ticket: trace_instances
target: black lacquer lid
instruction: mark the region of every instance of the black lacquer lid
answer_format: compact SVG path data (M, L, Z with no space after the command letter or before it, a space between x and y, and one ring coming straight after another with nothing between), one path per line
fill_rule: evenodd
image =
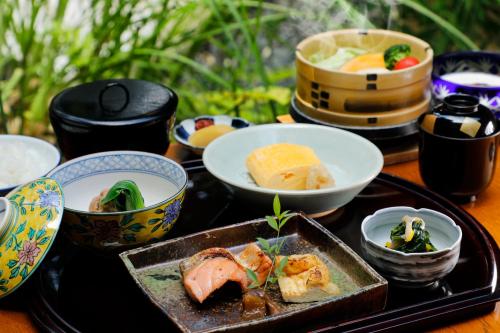
M443 102L435 106L433 110L423 115L419 118L419 122L422 129L430 133L446 137L455 138L477 138L486 137L496 133L499 129L497 121L493 113L485 106L480 104L479 99L475 96L463 94L453 94L446 97Z
M53 98L50 107L50 114L63 122L84 127L101 126L130 126L142 124L162 119L168 119L176 110L178 99L175 93L170 89L162 85L142 80L122 79L112 79L110 80L101 80L83 84L66 89Z

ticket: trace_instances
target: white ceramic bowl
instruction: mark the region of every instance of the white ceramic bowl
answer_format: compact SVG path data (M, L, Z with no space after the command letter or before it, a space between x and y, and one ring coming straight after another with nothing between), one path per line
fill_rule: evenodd
M224 183L241 198L260 205L271 207L274 195L278 193L284 209L291 210L299 210L310 214L328 211L343 206L353 199L361 190L379 174L383 165L383 157L381 152L374 144L358 135L342 130L330 127L307 124L271 124L250 127L229 133L215 140L206 147L203 156L203 161L208 171ZM313 149L318 157L324 164L335 179L336 183L334 187L315 190L279 190L260 187L253 181L245 165L246 158L254 149L275 143L291 143L305 145Z
M23 155L25 162L37 165L38 171L30 175L24 175L22 182L16 181L6 185L0 185L0 196L4 196L13 189L18 186L46 175L50 171L60 163L61 156L57 148L53 145L46 141L29 136L15 135L0 135L0 158L11 165L14 158L5 155L10 154L10 149L5 148L8 143L18 142L22 144L23 149L28 148L33 148L33 153L29 153L25 151L18 152ZM3 167L1 162L0 167Z
M462 236L462 231L450 217L436 211L423 208L418 210L411 207L392 207L379 210L364 219L361 226L362 240L362 248L365 259L380 273L390 280L403 285L419 287L431 284L442 278L452 271L458 261ZM386 248L385 243L390 240L390 232L393 227L399 224L404 215L415 216L422 218L430 235L430 241L438 250L434 252L420 253L406 253Z

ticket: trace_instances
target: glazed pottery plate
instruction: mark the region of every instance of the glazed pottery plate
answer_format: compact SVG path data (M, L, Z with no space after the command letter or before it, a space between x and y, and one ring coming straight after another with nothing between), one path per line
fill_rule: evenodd
M178 142L192 151L197 154L203 153L204 147L193 146L189 141L190 136L197 131L203 128L214 125L227 125L235 129L239 129L248 127L252 124L242 118L226 116L227 115L219 115L213 116L205 115L190 119L186 119L174 127L174 136L177 141Z
M8 295L22 285L37 268L49 250L58 231L62 216L64 203L61 188L57 182L48 178L40 178L17 188L10 192L6 198L0 198L0 298Z
M120 255L131 275L148 298L158 307L184 332L252 331L258 329L270 330L274 328L314 321L326 316L333 317L340 320L383 310L386 302L387 290L387 282L369 266L353 251L339 239L313 220L307 218L303 215L295 215L282 230L282 236L285 242L281 252L286 255L305 253L313 253L321 257L329 268L332 281L339 286L342 294L323 301L308 303L284 303L277 287L273 285L269 291L270 296L283 308L280 313L263 318L245 321L241 317L241 292L236 292L225 287L214 296L200 305L192 301L184 290L178 264L183 260L200 251L212 247L225 247L235 253L242 250L244 246L255 241L255 237L264 237L274 244L273 231L264 219L260 219L211 230L125 252Z
M374 179L381 170L383 165L383 156L379 149L371 142L360 136L350 132L336 128L309 124L272 124L255 126L229 133L213 141L205 150L203 156L203 162L209 172L224 183L241 199L262 206L272 201L277 192L284 206L291 210L303 211L309 214L329 211L344 205L353 199L368 183ZM254 149L277 143L288 143L304 145L312 149L335 180L335 185L330 187L312 190L287 190L271 189L258 186L253 180L246 167L246 159Z

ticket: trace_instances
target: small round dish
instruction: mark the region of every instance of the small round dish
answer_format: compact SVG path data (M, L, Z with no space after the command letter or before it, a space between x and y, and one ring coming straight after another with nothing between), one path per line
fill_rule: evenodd
M500 118L500 53L489 52L469 51L465 52L461 52L445 53L434 58L433 64L432 81L432 88L434 97L441 102L447 95L458 93L473 95L479 98L481 103L492 110L497 118Z
M235 129L242 129L251 126L251 123L242 118L234 117L223 115L209 116L211 115L205 115L190 119L186 119L184 120L174 127L174 136L177 141L194 153L200 155L202 154L205 148L192 145L189 141L189 137L195 132L203 128L214 125L228 125Z
M205 150L203 156L203 161L208 171L222 182L241 199L266 208L272 203L274 195L278 194L284 208L290 210L298 210L310 214L327 212L347 204L370 182L379 174L383 165L383 157L381 152L374 144L362 137L347 131L330 127L308 124L270 124L254 126L229 133L213 141ZM288 143L304 145L310 147L325 166L336 181L335 186L316 190L279 190L260 187L254 182L247 169L245 162L247 157L254 149L276 143Z
M5 184L6 179L0 179L0 197L5 195L18 186L38 178L44 176L60 163L61 157L58 149L53 145L46 141L29 136L15 135L0 135L0 152L1 156L0 167L0 178L6 177L10 180L15 179L11 184ZM31 174L26 169L30 165L37 169ZM12 174L17 172L21 172L24 174L15 178ZM12 154L17 154L17 156L12 156Z
M68 161L52 171L49 175L61 184L65 198L63 225L63 232L74 242L80 245L94 249L107 251L120 250L160 239L170 231L179 216L188 180L187 173L179 164L163 156L144 152L126 151L114 151L88 155ZM88 212L90 201L105 188L109 188L119 180L132 180L137 184L144 198L146 208L121 212Z
M420 209L402 206L382 209L366 217L361 224L362 242L362 250L365 258L382 275L399 285L409 287L425 287L431 285L444 277L453 270L459 258L462 232L452 219L445 215L436 211L424 208ZM421 217L424 221L426 229L430 232L430 241L438 250L434 252L418 253L405 253L385 247L385 243L390 240L390 233L392 228L400 223L404 215Z

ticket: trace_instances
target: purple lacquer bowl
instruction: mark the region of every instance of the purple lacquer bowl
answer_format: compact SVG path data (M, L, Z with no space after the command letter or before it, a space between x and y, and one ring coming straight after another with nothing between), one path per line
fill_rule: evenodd
M436 101L441 101L447 96L451 94L460 93L472 95L476 96L480 99L480 103L490 108L495 115L497 119L500 119L500 84L489 81L487 85L471 85L461 84L442 77L446 74L464 72L471 72L491 74L498 76L500 75L500 53L471 51L457 52L443 54L434 58L433 67L432 80L433 95Z

